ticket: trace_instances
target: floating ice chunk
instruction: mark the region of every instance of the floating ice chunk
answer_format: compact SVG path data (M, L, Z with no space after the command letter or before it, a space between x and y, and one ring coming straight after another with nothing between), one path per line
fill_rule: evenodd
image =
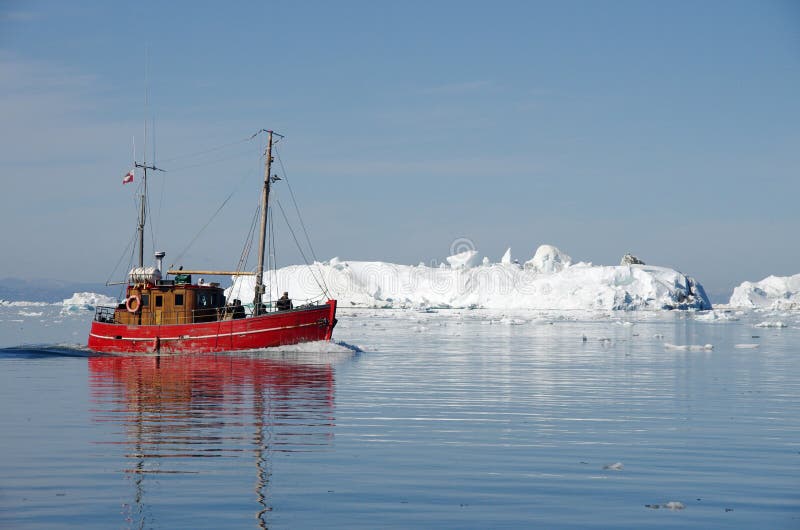
M117 299L101 294L88 292L79 292L74 294L69 298L62 301L62 311L89 310L94 310L98 305L105 306L117 306Z
M0 299L0 307L28 307L32 306L39 307L48 306L52 304L48 302L21 301L11 301Z
M699 321L738 321L739 317L734 313L730 311L722 310L724 311L711 310L713 311L705 311L697 313L694 318Z
M764 321L755 325L756 327L767 328L787 328L789 324L787 324L782 321Z
M502 324L511 325L523 325L527 323L528 322L522 319L506 317L502 317L499 322Z
M679 345L668 343L664 343L664 348L670 350L693 351L708 351L713 350L714 346L712 344L698 345Z
M619 471L623 470L624 466L622 462L615 462L617 463L610 464L603 466L603 470Z
M736 344L735 343L734 348L739 349L754 349L759 347L759 344L746 343L742 343L740 344Z
M662 508L673 510L682 510L685 508L684 504L678 501L670 501L663 504L645 504L645 508L656 509Z

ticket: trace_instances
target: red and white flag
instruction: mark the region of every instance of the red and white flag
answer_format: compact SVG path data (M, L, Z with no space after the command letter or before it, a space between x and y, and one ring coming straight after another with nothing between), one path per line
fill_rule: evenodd
M125 184L132 182L133 182L134 178L134 171L132 168L123 178L122 183Z

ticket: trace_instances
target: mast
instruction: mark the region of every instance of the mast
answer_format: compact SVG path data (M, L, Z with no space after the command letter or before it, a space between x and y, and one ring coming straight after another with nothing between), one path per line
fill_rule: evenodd
M140 212L138 229L139 243L139 257L138 266L143 269L144 263L144 233L146 210L147 182L147 173L146 158L143 167L143 175L144 173L143 181L142 194L140 198Z
M144 230L146 218L147 177L147 169L164 172L164 170L159 168L154 165L147 165L146 160L143 165L137 162L133 163L136 168L142 168L144 174L143 181L142 194L140 197L140 210L137 230L139 242L138 267L144 267Z
M265 289L263 283L263 278L268 210L268 202L270 187L270 176L272 159L273 131L268 129L268 143L266 157L263 189L261 201L261 218L259 240L259 247L254 299L254 315L259 315L262 311L261 305Z

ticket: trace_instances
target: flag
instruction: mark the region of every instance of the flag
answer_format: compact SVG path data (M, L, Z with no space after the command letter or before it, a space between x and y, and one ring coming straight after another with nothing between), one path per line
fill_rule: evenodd
M134 178L134 171L132 168L123 178L122 183L125 184L132 182L133 182Z

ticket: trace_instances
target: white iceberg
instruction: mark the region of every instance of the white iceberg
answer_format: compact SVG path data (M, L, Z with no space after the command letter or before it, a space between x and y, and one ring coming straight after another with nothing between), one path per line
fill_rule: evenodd
M543 244L524 268L505 264L477 264L477 251L469 251L458 259L448 259L451 266L402 265L380 262L344 261L337 258L308 266L289 266L264 275L265 297L274 300L284 291L288 291L296 306L330 297L336 298L341 306L396 308L461 308L563 310L711 309L711 304L702 286L695 280L673 269L647 265L599 266L583 263L573 264L569 256L552 246ZM253 300L255 277L236 276L226 292L227 299Z
M785 310L800 309L800 273L789 277L770 276L758 282L744 282L735 288L728 304L734 307L779 310Z
M116 299L102 294L87 292L74 293L70 298L63 300L62 305L62 311L93 310L98 306L116 306L118 302Z

